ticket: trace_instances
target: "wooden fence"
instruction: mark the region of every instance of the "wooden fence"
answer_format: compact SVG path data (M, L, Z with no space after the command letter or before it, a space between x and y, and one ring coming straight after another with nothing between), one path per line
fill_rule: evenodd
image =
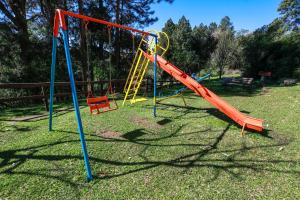
M8 106L13 105L17 105L22 104L30 102L35 103L39 103L43 102L46 110L48 110L48 102L50 90L50 82L42 82L38 83L0 83L0 90L6 89L12 91L13 96L9 97L0 97L0 104ZM55 82L55 92L54 96L56 101L62 101L70 99L71 95L70 84L69 82ZM91 83L93 90L94 95L104 95L106 92L109 84L109 80L102 80L98 81L92 81ZM88 82L82 81L78 81L76 84L77 94L79 99L87 97L87 92L86 87L87 89ZM112 80L111 82L113 87L115 91L121 91L126 80L117 80ZM22 90L22 95L15 95Z
M1 90L10 90L13 95L11 96L0 96L0 106L18 106L23 104L33 103L38 104L43 103L46 110L48 110L48 104L50 89L50 82L40 82L38 83L0 83L0 90L0 94L4 94ZM55 88L54 101L58 102L70 100L72 95L69 82L55 82ZM101 80L99 81L92 81L91 84L94 96L101 96L106 94L109 83L109 80ZM88 82L84 81L77 81L76 84L78 99L85 99L87 95L87 89ZM111 81L114 91L119 93L123 93L123 88L126 80L122 79L115 79ZM153 87L153 79L145 79L142 84L143 86L142 90L147 94L151 94ZM173 81L157 81L158 89L167 85L171 86L179 82Z

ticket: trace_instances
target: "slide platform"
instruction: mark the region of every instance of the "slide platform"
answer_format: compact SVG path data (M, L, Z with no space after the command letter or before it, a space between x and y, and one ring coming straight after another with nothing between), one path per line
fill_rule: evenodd
M260 132L263 131L263 120L261 119L253 118L246 115L235 108L222 99L211 91L202 85L192 78L175 66L167 61L163 58L157 54L157 65L177 80L184 84L187 87L193 91L198 95L202 97L214 106L237 123L242 126L243 130L245 128L253 130ZM150 55L143 51L144 56L148 58L150 61L154 62L154 56Z

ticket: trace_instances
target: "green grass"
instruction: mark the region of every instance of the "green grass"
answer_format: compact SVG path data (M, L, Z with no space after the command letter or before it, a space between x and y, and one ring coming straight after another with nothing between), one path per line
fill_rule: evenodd
M181 98L168 99L158 106L158 118L152 118L151 100L132 106L128 106L113 112L91 116L83 101L81 112L93 174L95 179L88 184L85 180L85 172L74 112L68 111L55 113L53 132L48 132L48 121L42 106L2 110L0 117L0 199L161 199L300 199L300 122L300 85L289 87L268 87L267 91L257 90L250 91L243 89L225 89L213 81L205 85L236 107L254 117L266 119L270 129L264 135L247 131L245 138L240 135L241 128L205 101L189 92L185 93L188 107L184 107ZM120 136L109 139L102 136L103 132L114 132ZM22 117L34 114L35 118ZM39 113L45 116L39 118Z

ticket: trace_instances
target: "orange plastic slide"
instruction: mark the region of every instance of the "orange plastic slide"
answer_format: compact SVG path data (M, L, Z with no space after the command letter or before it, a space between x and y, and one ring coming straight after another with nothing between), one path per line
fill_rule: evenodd
M264 120L250 117L244 114L239 111L208 89L200 84L195 80L182 71L172 64L170 63L160 56L157 55L157 63L159 67L160 67L169 74L182 83L187 87L192 90L197 94L205 99L218 109L229 117L244 128L252 129L259 132L263 131L263 121ZM153 62L154 62L154 57L144 52L144 56Z

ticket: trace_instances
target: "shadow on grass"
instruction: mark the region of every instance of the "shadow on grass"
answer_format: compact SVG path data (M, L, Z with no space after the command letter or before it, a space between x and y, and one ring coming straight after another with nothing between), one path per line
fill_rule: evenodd
M172 104L160 103L157 105L159 105L158 109L165 110L170 110L170 108L173 108L172 112L182 113L173 118L175 119L179 119L183 117L188 114L193 113L195 113L204 112L208 114L201 117L206 117L211 115L219 119L228 123L229 124L238 128L241 128L241 126L235 122L230 118L226 115L215 108L201 108L189 106L184 106ZM239 112L241 112L246 114L250 114L250 112L245 110L243 110ZM247 129L248 132L252 132L255 133L255 131L250 131L252 130ZM195 119L200 118L200 117L194 117ZM268 134L268 131L266 131L265 134Z
M173 120L169 119L165 118L167 119L163 119L157 122L157 124L161 125L162 126L172 122L172 121Z
M8 116L13 115L11 116L16 116L15 118L11 118L7 119L8 118L1 119L0 117L0 121L11 122L35 122L47 119L49 118L49 113L44 111L40 111L35 109L26 109L18 108L15 110L13 110L6 113ZM69 113L74 111L74 108L72 107L68 107L66 108L62 108L54 109L53 118L61 116ZM87 106L80 106L80 109L82 109L86 107Z
M6 125L2 127L1 126L0 134L2 131L2 133L10 131L26 132L28 132L32 131L38 128L38 126L33 127L35 128L28 126L23 126L12 124L8 125Z
M35 122L43 120L47 120L49 117L48 113L42 114L35 114L39 112L38 111L34 111L34 112L27 113L27 115L25 116L20 114L19 117L14 118L10 119L1 119L0 117L0 121L7 122L4 126L1 127L0 132L4 133L5 132L12 131L25 132L29 132L34 130L38 128L39 127L35 125L34 127L30 126L26 126L17 124L17 122ZM53 118L54 118L67 114L74 111L74 109L69 107L70 108L65 108L57 109L55 113L54 111Z
M140 137L150 132L141 128L124 134L124 139L116 138L102 138L97 135L89 134L89 138L86 142L115 143L126 143L138 145L144 147L138 155L144 161L129 161L108 159L104 159L90 155L91 162L95 164L114 166L119 168L116 173L111 174L101 173L99 169L94 174L96 179L110 179L163 166L182 169L185 172L192 168L208 168L213 169L213 177L207 181L215 181L224 172L239 180L243 176L242 172L237 172L236 169L251 170L256 173L259 172L276 172L276 173L300 175L300 171L288 169L277 168L273 166L277 164L281 167L283 163L288 166L297 164L299 160L269 159L260 159L256 156L253 158L236 158L239 155L259 150L266 150L271 148L287 146L290 142L281 140L274 144L264 145L259 145L247 146L244 142L241 148L229 147L223 148L219 148L220 144L231 126L229 123L224 130L214 131L214 136L206 144L196 143L188 143L170 144L169 141L163 141L177 137L184 137L190 134L207 134L213 131L209 129L187 133L180 134L182 126L165 136L150 138ZM63 172L59 175L52 175L48 172L52 169L46 169L28 170L24 167L18 168L27 162L44 161L48 162L74 160L82 160L82 156L77 155L57 154L43 154L42 151L57 146L64 146L67 144L79 143L79 140L67 140L64 138L59 141L32 146L25 148L14 149L0 152L0 174L15 175L37 176L47 179L54 179L74 187L74 191L79 186L78 181L75 181L70 178L70 169L65 169L57 168ZM173 158L162 160L155 160L144 155L144 152L150 147L160 148L163 147L174 147L179 146L188 148L197 147L193 152L186 153L182 156L182 150L178 150L179 156L173 156ZM59 132L66 132L79 135L75 132L56 130ZM217 155L227 155L224 159ZM128 170L128 165L134 168Z
M137 138L138 138L148 133L141 131L141 129L137 129L126 133L122 135L122 137L128 140L133 141Z

